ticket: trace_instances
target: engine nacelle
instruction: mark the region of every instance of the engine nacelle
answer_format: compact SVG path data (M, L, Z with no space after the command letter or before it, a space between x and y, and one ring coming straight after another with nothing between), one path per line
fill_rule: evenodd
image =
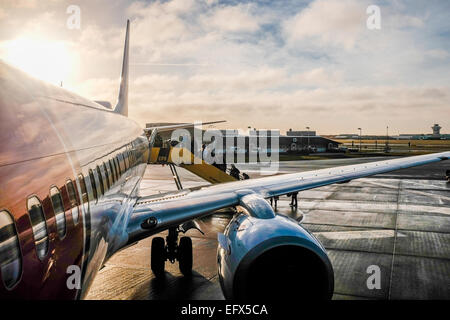
M262 218L248 212L244 205L245 212L234 217L226 228L223 234L219 234L218 263L218 273L223 293L227 299L261 299L265 300L290 299L331 299L334 288L334 274L332 266L324 248L319 241L296 221L290 218L280 215L266 216ZM262 198L259 202L261 207L265 207L261 201L266 201Z

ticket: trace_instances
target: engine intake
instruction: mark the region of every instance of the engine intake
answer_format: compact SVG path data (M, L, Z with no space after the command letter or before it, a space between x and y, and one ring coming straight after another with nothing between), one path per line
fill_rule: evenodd
M244 213L238 215L232 219L223 234L219 236L218 261L219 277L223 293L227 299L237 299L241 300L256 299L270 300L317 299L331 299L334 288L334 274L332 266L324 248L317 239L294 220L284 216L276 215L272 218L259 218L249 214L244 209Z

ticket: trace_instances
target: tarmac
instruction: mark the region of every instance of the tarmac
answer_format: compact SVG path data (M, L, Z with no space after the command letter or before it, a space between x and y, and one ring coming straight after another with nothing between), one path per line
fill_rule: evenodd
M298 193L298 210L289 207L290 197L280 197L276 212L296 218L321 241L328 253L335 272L335 287L333 299L450 299L450 184L444 180L444 171L450 168L450 160L442 162L351 181L345 184L336 184ZM222 232L231 218L231 212L223 210L199 221L205 236L192 229L186 234L192 238L194 259L193 274L190 278L182 276L176 263L166 262L166 276L156 280L150 268L150 258L151 238L145 239L115 254L98 273L86 299L115 300L208 299L217 300L224 299L218 279L216 261L217 233ZM168 166L148 165L141 187L141 195L177 190ZM382 160L382 158L349 159L281 162L278 173L298 172L343 165ZM209 184L183 169L177 168L184 188ZM367 283L372 274L370 266L377 266L380 271L380 288L369 289ZM254 163L237 166L254 179L262 174ZM166 232L155 236L166 236Z

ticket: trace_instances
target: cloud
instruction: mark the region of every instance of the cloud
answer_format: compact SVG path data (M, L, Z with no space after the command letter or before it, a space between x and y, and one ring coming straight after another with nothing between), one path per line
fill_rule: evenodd
M320 67L305 72L294 76L292 78L306 86L313 86L326 87L330 86L337 85L342 82L342 73L338 71L327 72L324 68Z
M412 132L421 122L426 133L430 124L439 120L444 128L450 127L448 116L450 77L448 34L450 27L446 14L449 5L439 2L433 7L409 1L381 2L382 30L370 31L366 26L368 0L317 0L308 2L291 0L246 2L206 0L131 1L115 0L114 5L109 2L81 0L82 28L74 32L64 27L67 17L65 10L70 1L60 0L43 9L37 6L25 10L2 6L1 12L8 18L0 20L0 43L21 34L56 42L63 41L80 59L72 65L73 73L64 81L64 85L87 98L116 102L123 49L125 18L131 18L130 67L130 117L143 123L153 121L182 121L228 119L227 127L297 128L308 124L322 133L346 132L357 123L367 131L383 132L387 124Z
M262 128L273 128L286 129L290 127L301 127L305 124L309 124L323 134L330 133L345 132L357 124L372 132L382 132L387 124L403 132L410 131L410 121L415 118L417 113L422 113L421 120L424 124L424 131L428 126L428 122L432 123L437 118L444 121L450 101L449 87L435 88L409 87L339 87L326 89L298 90L292 92L266 91L261 92L256 88L244 88L235 95L231 96L228 92L218 92L212 93L206 90L196 90L192 89L181 92L170 90L170 85L167 91L162 90L148 91L132 98L132 103L136 105L145 104L145 108L130 111L143 122L149 122L153 119L164 121L170 121L174 115L183 114L186 121L220 119L225 118L231 123L231 127L244 128L250 125ZM416 130L420 130L421 123L416 123ZM394 127L393 121L397 122Z
M284 30L289 42L294 43L299 40L312 40L317 44L321 46L328 45L340 46L349 49L353 48L358 38L365 29L367 17L365 13L366 8L365 1L347 0L317 0L312 2L309 6L302 10L293 17L284 23Z
M38 0L2 0L2 6L5 8L35 8L39 2Z
M434 49L436 50L429 50L425 52L425 55L430 58L435 59L440 59L438 60L445 59L446 59L450 57L450 55L448 51L439 49Z
M179 5L180 1L172 1L164 3L156 2L147 5L141 2L133 3L128 10L129 15L137 17L133 21L133 26L132 24L134 39L133 44L137 46L150 45L155 45L168 41L181 40L187 34L189 29L187 25L179 15L187 6Z
M259 29L261 21L255 16L249 13L250 3L246 4L241 4L233 6L219 6L209 15L201 19L205 29L213 29L226 32L254 32Z
M424 23L423 19L420 18L415 16L407 15L395 14L390 16L389 17L388 22L388 26L394 28L419 28L424 27L425 23Z

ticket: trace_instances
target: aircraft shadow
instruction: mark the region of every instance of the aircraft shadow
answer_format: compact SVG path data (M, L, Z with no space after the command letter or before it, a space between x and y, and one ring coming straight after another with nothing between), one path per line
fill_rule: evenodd
M131 299L135 300L192 300L194 291L203 284L207 283L209 281L204 276L193 270L191 276L174 275L166 271L163 277L154 277L141 286L140 290L135 293Z

